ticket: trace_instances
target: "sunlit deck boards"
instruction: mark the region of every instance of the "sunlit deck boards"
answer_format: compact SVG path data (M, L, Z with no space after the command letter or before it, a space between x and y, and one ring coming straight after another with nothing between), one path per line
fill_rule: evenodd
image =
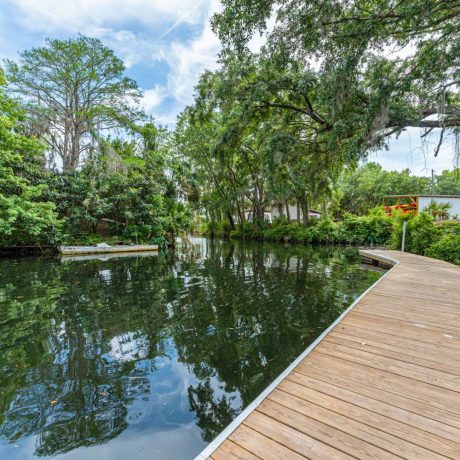
M460 268L444 262L393 251L373 251L398 260L400 264L366 294L315 348L249 413L223 441L219 440L198 457L216 460L239 459L330 459L362 458L460 459Z

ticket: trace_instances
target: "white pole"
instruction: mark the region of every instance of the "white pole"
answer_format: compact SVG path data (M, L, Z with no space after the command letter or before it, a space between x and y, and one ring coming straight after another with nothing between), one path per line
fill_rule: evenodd
M403 224L402 241L401 250L403 253L405 249L405 245L406 227L407 221L404 221Z

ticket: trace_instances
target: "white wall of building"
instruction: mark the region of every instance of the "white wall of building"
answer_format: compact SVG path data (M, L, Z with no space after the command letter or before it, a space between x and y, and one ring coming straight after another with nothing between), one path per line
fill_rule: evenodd
M281 213L278 206L273 206L271 210L272 220L283 216L287 217L286 206L283 204L281 208ZM289 204L289 212L291 221L296 221L298 216L297 211L297 206L294 204ZM313 211L309 211L309 217L314 218L319 218L320 214ZM303 214L301 209L299 209L299 219L302 220Z
M418 211L421 212L427 208L432 200L440 204L448 203L451 204L451 208L449 210L449 217L453 217L456 216L460 219L460 198L454 197L448 197L426 196L418 196Z
M286 205L282 205L281 213L278 206L274 206L271 208L267 207L264 214L264 219L271 223L276 219L282 216L287 217L286 210ZM297 206L290 204L289 206L289 210L291 222L297 221ZM247 221L251 222L253 219L253 215L252 211L245 211L245 217ZM309 214L310 218L320 218L321 214L315 211L310 210ZM300 208L299 213L299 220L302 221L303 214Z

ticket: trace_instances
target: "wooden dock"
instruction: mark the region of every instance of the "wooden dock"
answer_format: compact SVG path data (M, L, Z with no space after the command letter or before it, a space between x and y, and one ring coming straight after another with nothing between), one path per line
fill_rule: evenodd
M440 261L396 251L367 251L366 256L396 265L359 299L212 443L197 458L219 460L242 459L345 459L350 458L373 459L460 459L460 267Z

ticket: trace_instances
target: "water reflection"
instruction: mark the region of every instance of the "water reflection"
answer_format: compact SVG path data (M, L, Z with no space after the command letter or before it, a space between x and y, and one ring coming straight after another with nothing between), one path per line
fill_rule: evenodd
M115 459L135 455L137 460L144 458L192 458L210 441L248 404L366 288L381 275L376 272L361 269L356 251L352 249L317 249L256 244L237 244L195 240L192 251L151 257L128 257L105 260L89 259L70 261L27 259L29 260L0 260L0 458L17 459L55 455L68 459Z

